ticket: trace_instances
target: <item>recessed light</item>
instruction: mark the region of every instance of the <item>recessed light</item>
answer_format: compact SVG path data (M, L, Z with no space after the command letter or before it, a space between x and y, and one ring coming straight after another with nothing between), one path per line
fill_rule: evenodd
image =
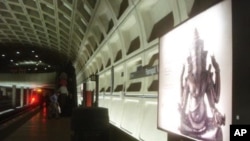
M12 58L10 61L11 62L13 62Z
M19 50L18 52L17 50L16 54L20 54Z
M5 54L2 54L2 57L5 57Z
M35 55L36 58L38 58L38 55Z

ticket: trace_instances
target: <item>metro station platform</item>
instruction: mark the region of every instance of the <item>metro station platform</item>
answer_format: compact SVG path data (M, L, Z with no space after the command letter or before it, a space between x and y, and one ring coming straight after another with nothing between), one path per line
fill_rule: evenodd
M1 138L0 140L3 141L52 141L70 141L70 118L68 117L62 117L57 119L53 118L48 120L47 115L46 108L44 108L41 110L24 123L13 132L2 140Z
M74 131L71 130L71 122L72 116L66 117L52 118L48 119L47 114L46 108L45 107L42 109L37 108L36 112L32 113L31 111L26 114L31 115L28 119L25 120L25 121L18 117L14 119L18 121L11 123L14 124L14 125L11 130L7 132L2 130L2 124L0 127L0 141L72 141L72 135ZM109 134L108 140L103 138L99 139L93 139L90 141L139 141L126 133L120 130L116 127L111 124L109 124L108 134ZM82 141L82 139L77 139L77 141ZM3 138L2 134L6 134Z

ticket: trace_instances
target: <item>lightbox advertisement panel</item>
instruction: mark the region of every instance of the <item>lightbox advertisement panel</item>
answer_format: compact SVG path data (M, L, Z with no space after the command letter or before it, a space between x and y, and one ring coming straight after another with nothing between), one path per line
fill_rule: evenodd
M158 128L168 132L170 132L196 140L209 141L229 141L229 128L232 121L232 30L231 7L231 1L223 1L210 8L180 25L160 38L160 46L159 50L160 54L159 73L158 121Z

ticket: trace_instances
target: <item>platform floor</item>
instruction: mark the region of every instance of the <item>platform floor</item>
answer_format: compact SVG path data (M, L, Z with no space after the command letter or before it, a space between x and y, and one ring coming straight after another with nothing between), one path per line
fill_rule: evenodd
M18 128L11 134L2 141L70 141L70 118L66 117L62 117L57 119L48 119L47 116L46 108L45 108L39 112L33 116L33 117Z

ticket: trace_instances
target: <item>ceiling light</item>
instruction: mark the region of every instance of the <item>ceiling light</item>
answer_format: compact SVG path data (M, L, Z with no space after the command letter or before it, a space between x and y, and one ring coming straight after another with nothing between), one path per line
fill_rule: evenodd
M20 65L33 65L38 63L34 61L22 61L24 62L19 62Z
M36 58L38 58L38 55L35 55Z
M5 54L2 54L2 57L5 57Z
M32 50L32 54L33 53L36 51Z
M12 58L10 61L11 62L13 62Z
M16 54L20 54L19 50L18 52L17 50Z

